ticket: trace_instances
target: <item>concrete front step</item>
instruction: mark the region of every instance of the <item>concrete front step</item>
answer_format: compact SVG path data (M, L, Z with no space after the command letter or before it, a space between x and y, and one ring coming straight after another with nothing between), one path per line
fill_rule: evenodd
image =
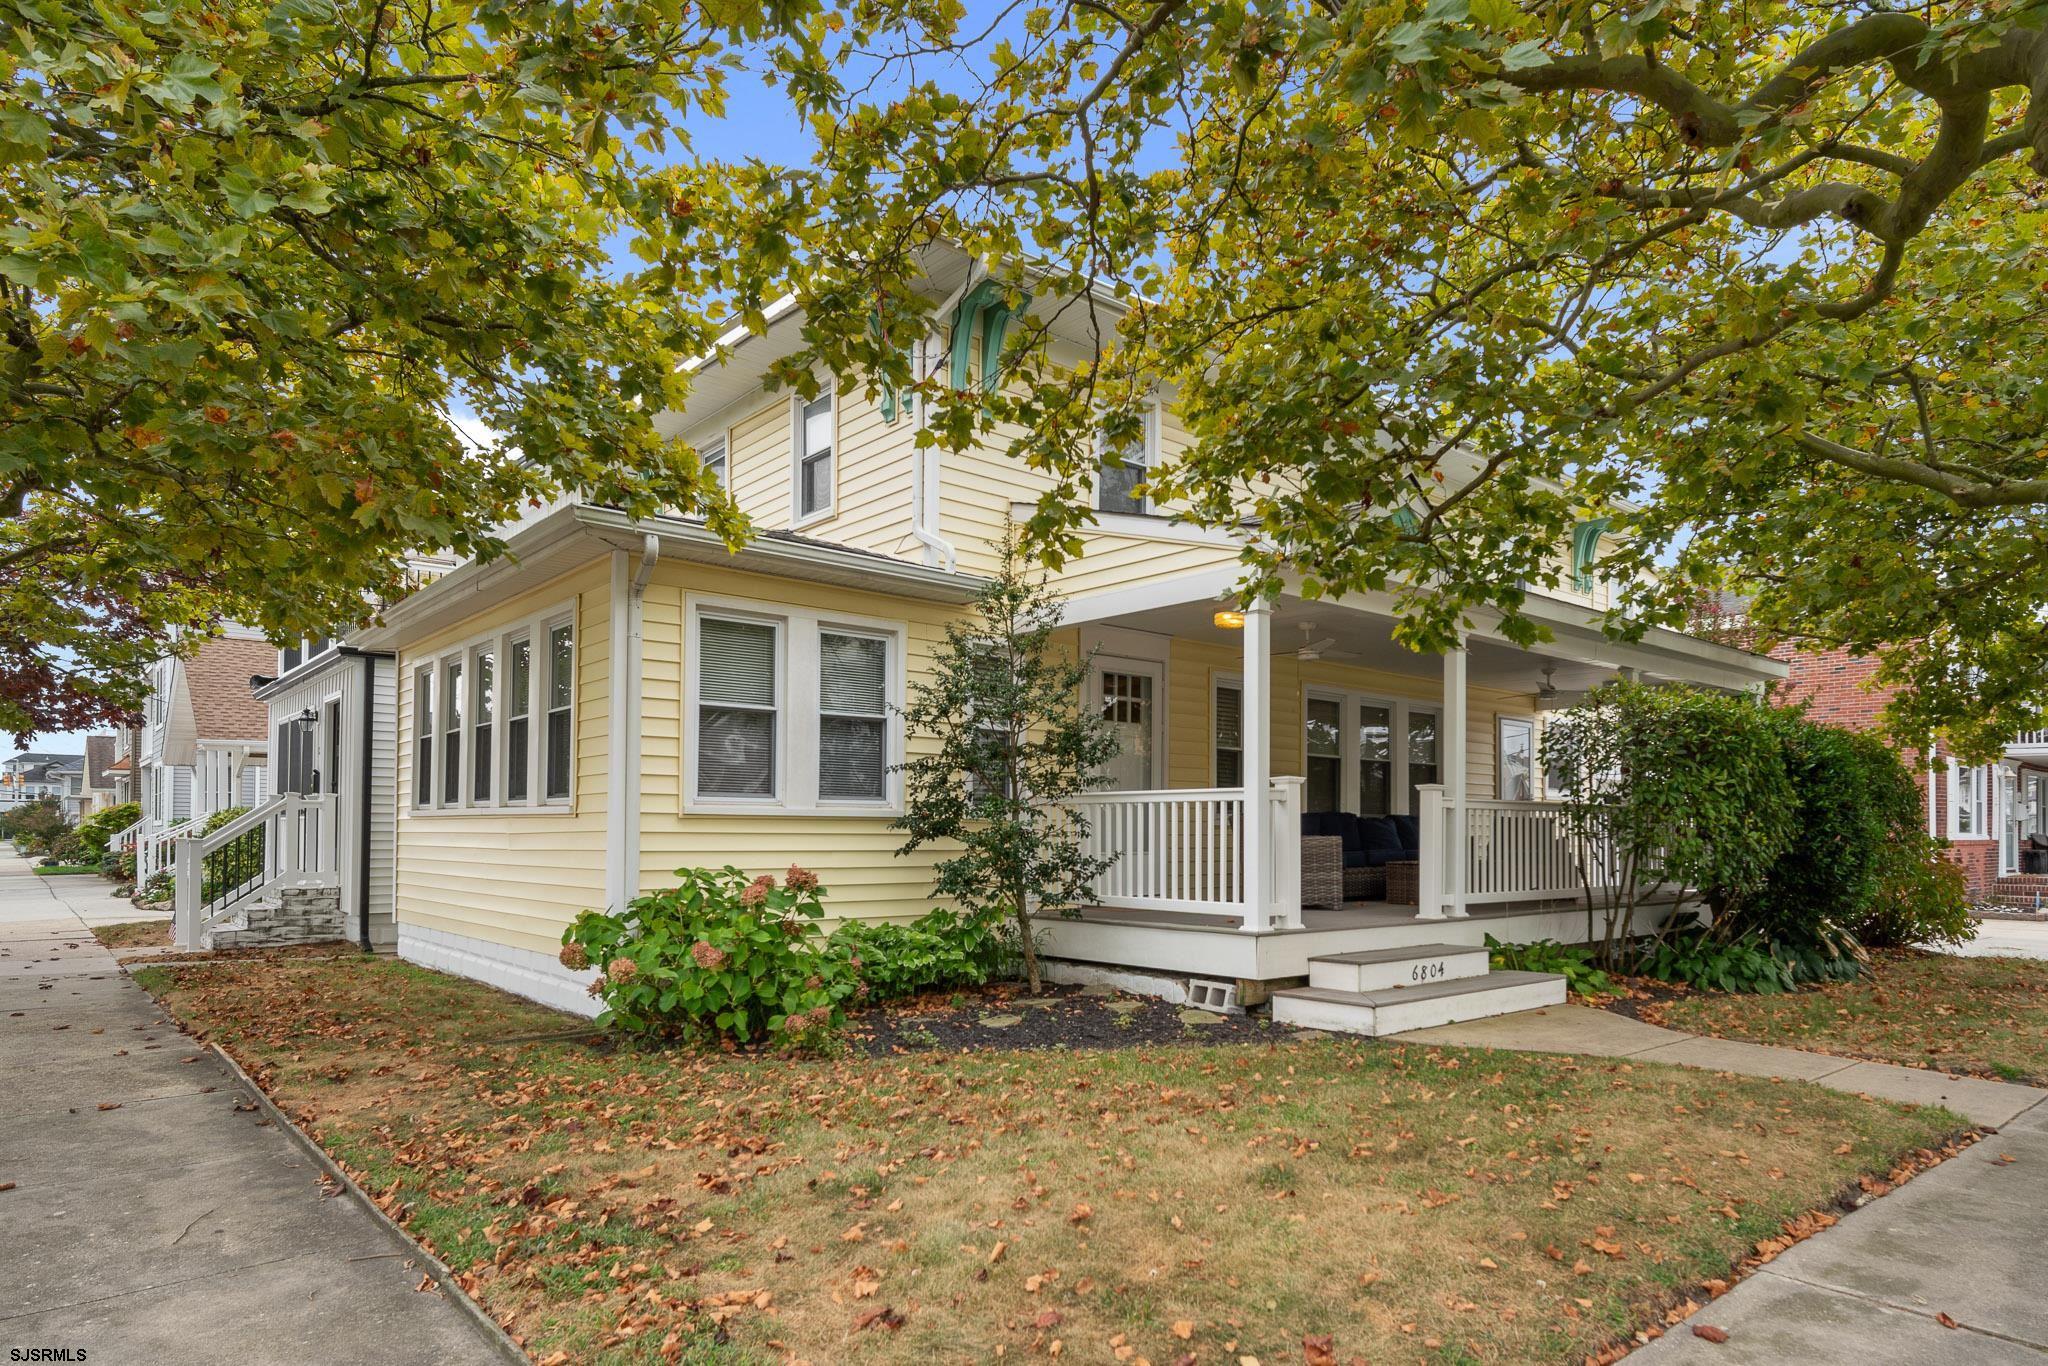
M1440 981L1425 985L1361 992L1314 987L1286 989L1272 993L1272 1013L1276 1022L1323 1030L1380 1036L1562 1004L1566 998L1566 981L1561 975L1529 972L1497 971L1480 976Z
M1482 946L1434 943L1316 957L1308 960L1310 988L1365 993L1482 976L1489 970L1489 951Z

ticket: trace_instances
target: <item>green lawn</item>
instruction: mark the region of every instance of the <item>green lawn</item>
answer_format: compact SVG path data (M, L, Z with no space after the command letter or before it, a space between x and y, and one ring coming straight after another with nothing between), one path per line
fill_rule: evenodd
M96 865L70 864L61 864L57 865L38 865L34 871L41 875L67 875L96 874L100 871Z
M1872 972L1866 979L1778 996L1733 996L1692 993L1646 1012L1672 1028L2013 1081L2048 1084L2048 962L2009 958L1972 958L1893 950L1875 955Z
M625 1049L544 1037L580 1023L478 985L388 960L145 968L136 975L183 1020L233 1053L544 1362L944 1362L1061 1355L1080 1361L1318 1361L1325 1336L1336 1361L1574 1362L1642 1328L1676 1320L1701 1287L1874 1173L1880 1180L1957 1130L1956 1117L1784 1083L1639 1064L1340 1040L1149 1046L1108 1052L946 1052L816 1059Z

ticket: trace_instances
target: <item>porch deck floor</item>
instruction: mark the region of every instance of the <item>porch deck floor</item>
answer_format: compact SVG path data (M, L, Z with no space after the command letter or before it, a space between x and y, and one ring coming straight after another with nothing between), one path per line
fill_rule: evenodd
M1301 926L1259 932L1272 935L1288 935L1336 930L1385 928L1412 925L1419 922L1416 906L1378 901L1355 901L1338 908L1303 908ZM1083 922L1202 932L1238 931L1242 917L1207 913L1088 906L1081 909L1079 917ZM1583 903L1553 900L1470 906L1467 919L1476 921L1571 908Z

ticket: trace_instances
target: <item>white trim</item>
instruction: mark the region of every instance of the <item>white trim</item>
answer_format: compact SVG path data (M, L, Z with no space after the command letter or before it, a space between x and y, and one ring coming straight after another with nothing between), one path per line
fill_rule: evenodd
M1179 544L1208 546L1235 551L1243 545L1243 538L1223 530L1170 519L1170 515L1157 513L1135 514L1107 512L1096 510L1092 531L1114 534L1130 538ZM1008 505L1012 520L1022 522L1035 515L1038 509L1035 503L1013 501Z
M404 816L439 817L536 813L557 815L575 810L579 758L576 728L581 634L578 625L578 598L573 597L549 608L469 635L431 651L410 653L403 658L405 685L412 690L400 743L411 756L408 790L399 806ZM569 717L570 746L568 796L550 799L545 796L549 632L567 625L571 643ZM510 644L523 636L531 643L528 689L528 788L525 800L514 804L505 798L508 751L505 697ZM474 798L475 708L472 704L476 654L487 647L493 653L493 713L491 795L485 802ZM444 669L449 662L461 662L465 695L457 802L445 801L446 782ZM432 801L419 803L418 743L420 712L419 674L425 670L432 676Z
M800 393L792 393L790 402L791 442L790 528L795 530L827 520L835 515L837 504L837 483L842 461L839 425L841 405L835 379L822 388L818 397L827 400L830 431L828 452L829 476L826 501L822 507L807 512L803 507L803 468L809 453L804 409L818 399L805 400Z
M1494 770L1494 787L1497 799L1541 801L1546 799L1539 751L1537 721L1534 716L1517 713L1496 712ZM1506 728L1511 724L1527 727L1529 741L1530 793L1527 798L1516 798L1502 791L1506 774L1503 762Z
M401 922L397 925L397 954L405 961L490 984L514 994L585 1018L595 1016L603 1006L587 992L587 984L598 976L595 968L572 974L554 955L505 945L467 935Z
M1217 693L1226 687L1239 693L1239 745L1237 749L1240 779L1243 772L1243 751L1246 716L1242 673L1211 669L1209 683L1208 752L1208 776L1211 787L1223 787L1217 761L1221 748L1219 742Z
M813 610L750 599L692 592L685 595L684 703L680 761L683 768L681 811L685 814L800 816L894 817L903 814L902 781L895 767L902 762L905 746L901 714L906 688L908 625L903 621ZM701 620L705 617L768 624L776 633L774 796L755 798L699 794L695 755L700 712L698 656ZM873 636L887 641L886 787L882 802L820 798L817 792L821 710L818 704L820 675L819 634L822 630Z
M1153 754L1151 780L1135 789L1104 789L1108 791L1126 790L1145 791L1164 789L1169 785L1167 713L1169 696L1169 676L1167 662L1162 659L1099 653L1089 656L1088 693L1084 704L1100 710L1105 700L1102 689L1103 674L1108 672L1149 678L1154 686L1150 702Z
M1953 842L1993 840L1997 839L1986 778L1987 766L1961 766L1952 756L1948 761L1947 837ZM1962 830L1959 818L1960 806L1958 795L1966 782L1973 798L1972 808L1977 828L1967 832Z
M1143 422L1141 446L1136 465L1142 472L1139 482L1144 483L1160 463L1162 418L1160 399L1155 395L1148 400ZM1101 506L1103 491L1101 475L1105 459L1110 453L1099 423L1094 438L1094 468L1091 505L1097 517L1110 516L1139 521L1152 514L1153 500L1148 492L1137 499L1141 511L1136 514L1108 511Z

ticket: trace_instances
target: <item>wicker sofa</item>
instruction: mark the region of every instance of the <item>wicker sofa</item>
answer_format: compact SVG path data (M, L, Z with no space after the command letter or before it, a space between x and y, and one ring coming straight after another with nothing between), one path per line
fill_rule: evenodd
M1380 900L1386 897L1386 865L1390 862L1411 862L1418 859L1419 832L1417 818L1408 815L1363 817L1347 812L1303 813L1302 830L1304 853L1304 904L1322 904L1309 901L1306 891L1309 862L1308 842L1336 838L1340 849L1342 892L1345 901ZM1328 858L1320 847L1317 854L1319 864Z

